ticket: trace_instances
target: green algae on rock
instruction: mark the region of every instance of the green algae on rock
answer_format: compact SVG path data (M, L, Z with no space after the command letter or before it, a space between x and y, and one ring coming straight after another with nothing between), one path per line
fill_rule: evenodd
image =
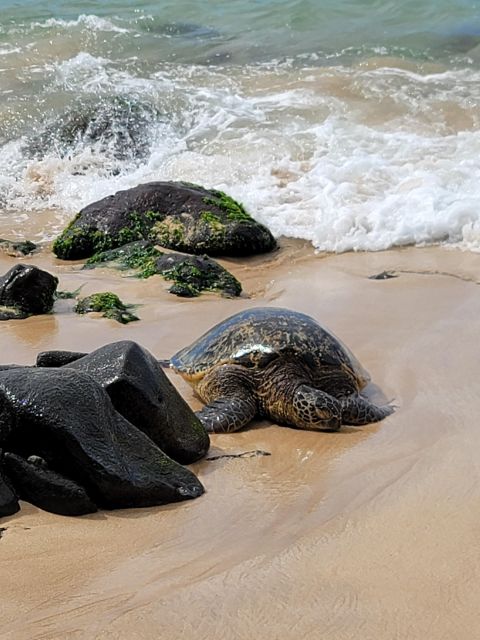
M58 257L64 259L80 259L89 257L96 253L116 248L137 240L149 240L163 247L193 254L243 256L272 251L276 246L276 242L269 230L251 217L242 205L223 192L184 182L152 182L122 191L89 205L79 212L53 244L53 251Z
M226 297L232 297L240 295L242 288L238 280L216 261L206 256L193 256L188 254L174 253L164 253L155 248L152 243L145 241L137 241L119 248L96 254L87 261L84 268L93 268L100 265L112 266L122 269L134 269L138 278L146 278L158 274L173 282L170 292L182 297L191 297L198 296L203 291L219 292Z
M162 255L156 262L157 268L164 278L174 282L168 291L180 297L196 297L203 291L219 292L226 297L234 297L239 296L242 290L240 282L230 273L215 261L206 256L193 256L176 253Z
M109 267L114 267L121 270L132 269L136 271L136 276L142 278L147 278L158 273L156 266L156 259L164 254L153 246L155 245L148 241L136 241L122 246L118 248L105 251L95 254L87 260L83 268L88 269L103 265Z
M116 294L109 292L102 292L100 293L95 293L79 300L74 309L76 313L83 314L91 312L104 312L103 317L115 320L123 324L140 319L128 310L134 305L125 305Z

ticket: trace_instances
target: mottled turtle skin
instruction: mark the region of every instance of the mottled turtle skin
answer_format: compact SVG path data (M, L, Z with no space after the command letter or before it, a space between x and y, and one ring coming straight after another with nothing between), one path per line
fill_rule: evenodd
M209 432L229 432L239 430L255 417L267 417L278 423L302 429L335 431L343 424L361 425L380 420L394 411L390 406L378 407L359 394L369 380L368 375L354 356L341 342L308 315L282 308L253 308L236 314L215 326L189 346L176 353L170 360L171 367L189 382L206 405L197 415Z

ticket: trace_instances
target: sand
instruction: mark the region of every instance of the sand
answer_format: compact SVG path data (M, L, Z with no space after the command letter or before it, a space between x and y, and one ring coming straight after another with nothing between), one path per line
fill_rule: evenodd
M60 264L47 253L26 260L48 268L60 276L60 289L73 289L84 283L83 293L114 289L125 301L143 303L138 312L143 321L124 326L94 316L80 317L71 313L71 301L60 301L55 315L0 323L1 362L32 363L38 351L53 348L88 350L123 337L137 340L159 357L166 357L218 321L236 311L256 305L284 306L311 314L334 331L349 346L372 376L371 398L394 400L396 413L379 424L329 434L304 432L262 422L240 433L212 436L212 454L263 449L272 456L204 461L192 466L206 487L206 494L197 500L158 508L105 512L76 519L51 515L24 503L19 514L1 520L0 563L2 590L0 609L1 639L123 639L194 638L198 640L304 639L341 640L444 639L471 640L480 636L479 589L480 555L480 408L479 379L480 255L436 248L319 256L301 242L282 241L282 250L267 258L225 262L242 281L249 297L229 301L210 294L195 300L179 300L166 292L167 286L159 276L141 283L103 269L85 274L76 265ZM174 384L195 408L200 406L186 383L171 373ZM367 276L385 270L397 270L399 278L371 281ZM15 260L0 256L0 274Z

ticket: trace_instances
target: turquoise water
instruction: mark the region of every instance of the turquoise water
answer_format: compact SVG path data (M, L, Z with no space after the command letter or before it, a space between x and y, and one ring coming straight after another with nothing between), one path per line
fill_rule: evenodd
M480 251L480 2L434 0L416 2L267 0L137 2L117 1L2 1L0 17L0 235L24 235L31 225L37 239L50 240L78 208L119 189L155 179L186 180L228 190L276 234L306 238L321 250L380 250L394 245L442 243Z
M121 45L119 53L146 48L147 58L187 62L240 61L264 60L275 57L315 54L324 60L364 54L370 50L384 48L384 52L445 60L456 56L460 58L478 43L480 35L480 3L463 0L429 0L394 2L359 0L347 2L300 0L234 0L227 3L222 0L165 2L135 2L121 1L95 2L57 2L2 2L2 35L6 41L30 34L40 35L48 26L48 20L75 21L81 15L95 15L109 20L119 29L125 29L129 35ZM97 43L99 49L109 50L107 37L103 43ZM51 24L51 32L56 34L58 25ZM153 44L159 49L156 55L152 52ZM83 36L80 27L77 34Z

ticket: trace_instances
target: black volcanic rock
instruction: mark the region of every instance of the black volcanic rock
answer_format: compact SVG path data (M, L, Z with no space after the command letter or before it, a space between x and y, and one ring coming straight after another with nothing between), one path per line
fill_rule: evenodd
M37 355L36 364L37 367L61 367L87 355L85 352L76 352L61 350L54 350L50 351L41 352Z
M2 472L0 467L0 518L6 516L14 514L18 511L20 507L18 503L18 499L14 492L9 484L7 484L6 479Z
M34 454L44 459L52 471L71 480L85 489L87 495L97 505L106 509L151 506L193 498L202 494L204 489L194 474L171 459L156 446L151 439L129 422L115 410L106 391L86 372L65 368L22 368L0 371L0 447L25 459ZM53 493L60 490L57 475L53 478L43 476L37 499L45 501L41 494L49 484ZM25 483L19 483L20 493L26 492Z
M170 382L155 358L146 350L133 341L121 341L106 345L81 358L69 363L67 367L90 374L108 393L116 410L137 427L143 431L168 455L183 464L191 463L203 457L209 449L209 436L196 416Z
M17 455L6 452L2 460L4 471L17 492L19 498L47 511L61 515L76 516L96 512L97 508L82 487L73 481L48 468L45 469L32 463Z
M5 308L0 313L0 319L24 318L29 316L47 313L52 309L55 299L55 293L58 283L58 279L49 273L33 265L16 264L5 275L0 277L0 306Z
M53 250L60 259L80 259L89 257L96 253L118 247L137 240L149 240L161 246L188 253L233 256L246 256L270 251L276 247L275 239L267 228L254 220L241 205L223 192L184 182L152 182L119 192L89 205L80 211L54 243Z

